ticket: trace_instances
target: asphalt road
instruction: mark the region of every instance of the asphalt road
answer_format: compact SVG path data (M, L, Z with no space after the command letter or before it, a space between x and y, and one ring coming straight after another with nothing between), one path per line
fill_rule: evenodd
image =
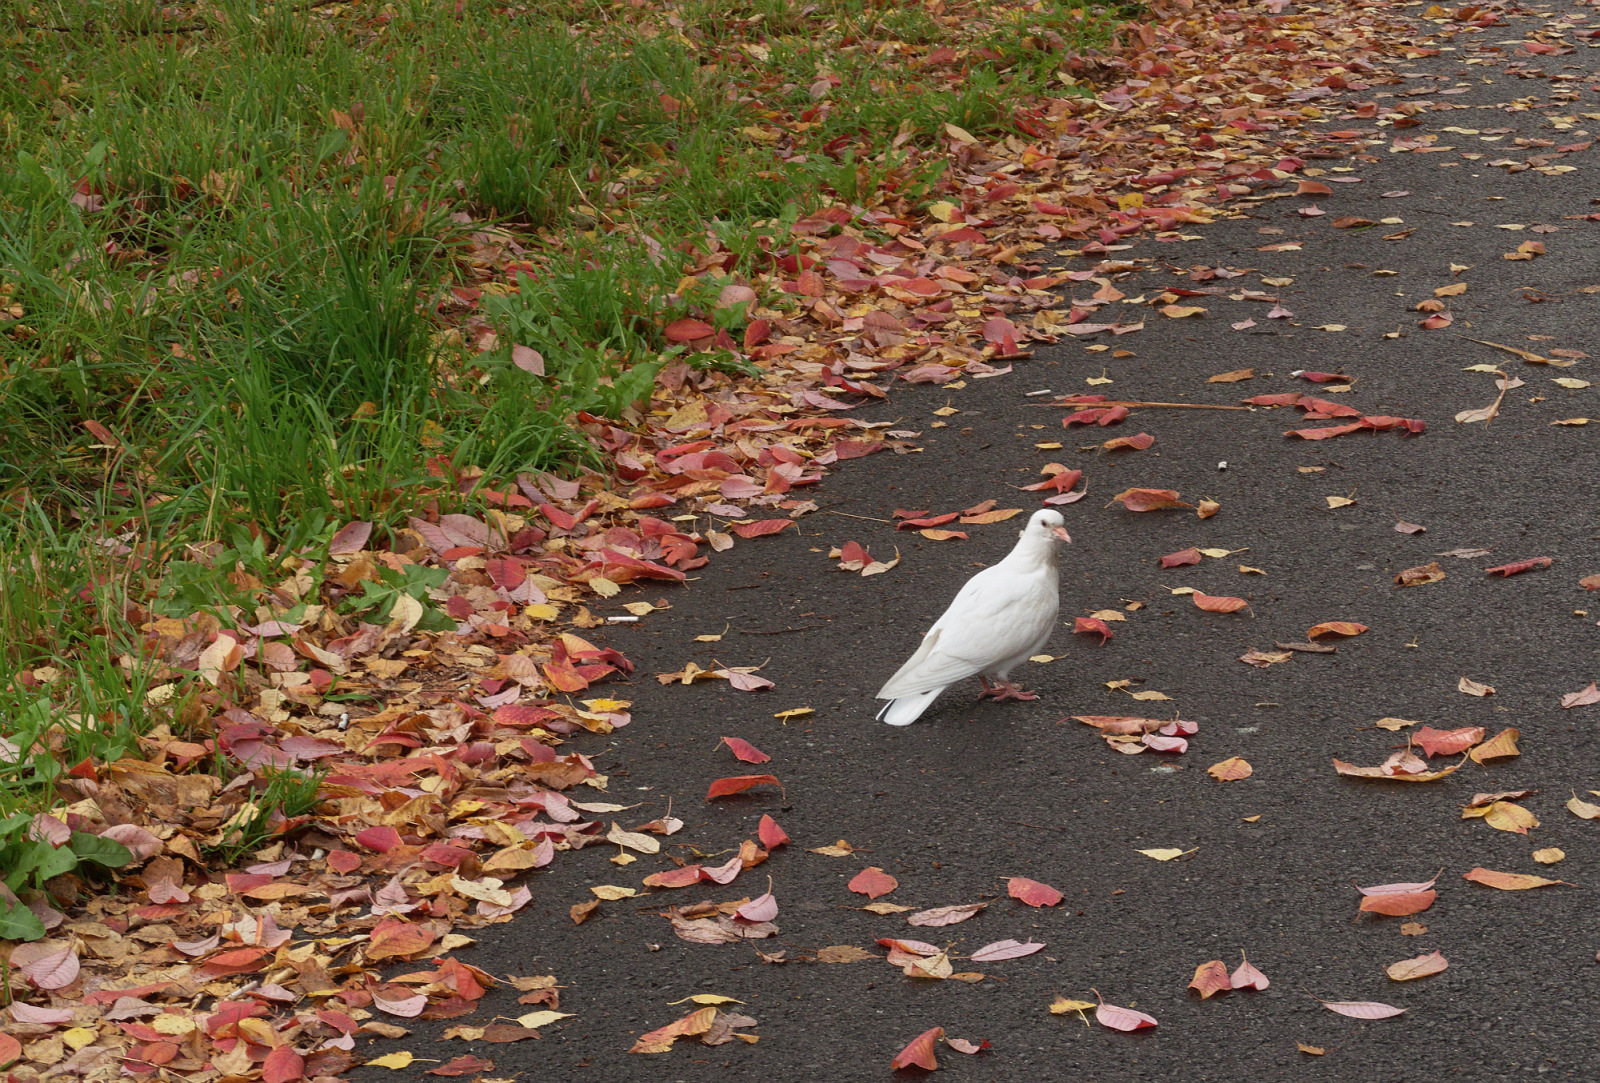
M670 809L688 825L666 845L729 855L769 812L795 842L734 882L605 904L581 927L566 914L595 884L629 884L670 866L664 854L619 870L607 845L566 856L534 877L535 906L485 932L469 958L495 973L558 975L566 1020L515 1046L410 1040L418 1056L492 1056L497 1077L574 1080L882 1080L901 1045L931 1026L994 1046L974 1057L940 1047L941 1078L1017 1080L1476 1080L1600 1078L1600 931L1593 921L1600 827L1563 809L1570 792L1600 787L1600 706L1561 710L1558 699L1600 676L1600 598L1577 583L1600 570L1595 499L1600 387L1565 390L1552 377L1590 378L1595 361L1553 371L1461 339L1462 334L1536 351L1594 349L1600 284L1600 223L1569 219L1592 212L1594 152L1572 154L1565 175L1489 167L1520 136L1581 143L1600 94L1575 80L1582 101L1504 112L1514 98L1549 103L1553 84L1463 62L1469 42L1516 39L1533 24L1522 19L1458 42L1463 51L1409 66L1422 77L1380 92L1465 87L1400 135L1438 134L1450 152L1317 160L1335 195L1270 199L1182 244L1141 243L1129 255L1158 261L1116 285L1131 297L1193 283L1161 265L1231 267L1248 276L1205 283L1275 293L1294 317L1267 320L1268 303L1202 296L1205 318L1149 317L1145 330L1107 343L1136 355L1119 359L1067 339L1006 375L957 389L899 388L888 406L859 411L921 432L921 454L878 455L829 476L799 533L739 544L641 623L605 634L640 667L631 685L605 691L633 701L633 720L596 759L630 824ZM1090 497L1064 509L1075 543L1063 554L1062 628L1046 649L1058 658L1020 673L1038 702L978 705L975 684L950 691L915 726L874 724L872 696L967 576L1008 549L1022 520L970 528L971 540L934 543L885 524L894 508L1037 507L1037 495L1015 492L1051 460L1086 470ZM1118 430L1064 431L1037 389L1229 405L1249 395L1318 389L1288 375L1301 368L1344 372L1357 382L1337 399L1366 412L1426 419L1424 436L1362 433L1316 443L1285 439L1285 429L1316 426L1291 411L1138 410ZM1383 717L1521 731L1522 756L1423 785L1339 778L1330 759L1377 766L1406 739L1372 725ZM980 965L985 981L913 981L878 959L840 965L805 961L819 948L895 936L932 940L959 954L1006 937L1047 943L1032 957ZM683 942L660 914L666 905L761 894L770 874L780 909L776 938L720 947ZM629 1056L632 1039L693 1009L669 1003L707 991L740 999L761 1040ZM1200 725L1187 754L1120 756L1071 714L1177 714ZM936 930L865 912L845 883L868 864L899 878L889 901L920 907L990 901L974 920ZM1426 880L1442 867L1438 900L1407 936L1399 919L1358 916L1356 884ZM1197 964L1243 952L1273 984L1203 1001L1185 990ZM1370 633L1260 670L1237 661L1331 619L1362 622ZM1160 1028L1130 1036L1048 1010L1054 996L1094 996L1155 1015ZM1524 837L1460 815L1475 792L1525 789L1540 826ZM652 678L688 663L765 666L777 689L750 695L716 682L663 686ZM1132 515L1108 499L1127 486L1167 487L1222 503L1211 520L1180 510ZM904 559L889 573L865 579L837 571L825 551L850 539ZM1559 878L1573 885L1506 893L1463 880L1473 866ZM1451 419L1495 398L1494 376L1463 369L1494 362L1521 380L1490 427ZM1071 617L1139 601L1107 645L1070 633ZM771 770L787 787L706 803L713 778ZM1459 280L1452 328L1424 331L1412 306ZM1004 897L1006 877L1050 882L1068 901L1037 911ZM1387 1001L1407 1014L1371 1023L1336 1016L1313 999ZM1450 969L1415 983L1390 982L1384 966L1440 949ZM1248 598L1239 614L1205 614L1172 587ZM1246 552L1165 571L1156 558L1191 545ZM1594 52L1519 59L1520 65L1588 76ZM1107 454L1080 448L1143 430L1157 439L1149 451ZM774 758L758 768L716 746L724 735L747 738ZM1234 755L1254 765L1251 779L1222 784L1204 769ZM1401 590L1394 575L1438 559L1447 579ZM1542 555L1554 566L1501 580L1485 568ZM1405 220L1364 230L1333 229L1339 215ZM806 852L840 838L863 851L843 859ZM527 1012L499 990L478 1016ZM1529 239L1548 249L1532 262L1501 258ZM1249 367L1256 379L1208 385L1209 375ZM1483 699L1456 690L1463 675L1497 689ZM1160 846L1194 852L1164 863L1137 852ZM1549 846L1568 856L1547 869L1529 855ZM1479 559L1435 555L1464 546L1493 550ZM932 410L948 403L961 410L936 430ZM1171 702L1134 702L1132 690L1160 690ZM783 723L773 713L805 705L816 713Z

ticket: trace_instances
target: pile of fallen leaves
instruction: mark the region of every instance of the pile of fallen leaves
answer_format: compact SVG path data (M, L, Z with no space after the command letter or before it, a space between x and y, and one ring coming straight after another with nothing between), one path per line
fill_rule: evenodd
M571 479L525 476L488 494L486 515L428 513L389 535L359 521L338 532L322 565L290 556L277 582L223 568L252 605L174 617L131 611L153 671L149 705L185 704L140 742L144 758L77 765L65 783L72 802L36 824L40 839L78 831L115 837L136 855L113 895L69 879L26 901L50 934L8 951L15 1001L0 1049L18 1081L50 1074L261 1078L273 1083L339 1075L361 1062L356 1037L405 1035L404 1020L464 1017L497 982L512 984L532 1010L514 1023L454 1026L446 1036L490 1042L522 1041L561 1016L555 977L493 975L458 958L473 929L509 920L533 898L528 874L599 841L647 855L683 823L669 815L628 826L582 742L630 723L629 706L590 687L633 667L619 652L594 642L595 608L631 585L673 585L717 551L780 532L817 506L802 494L839 461L913 448L917 433L843 416L905 384L1003 377L1034 343L1139 331L1141 305L1180 319L1189 288L1151 299L1125 297L1111 281L1135 265L1120 255L1140 240L1181 245L1184 229L1293 176L1308 158L1343 158L1364 144L1353 136L1312 133L1323 99L1379 81L1378 54L1404 45L1406 32L1367 6L1310 8L1288 15L1272 0L1248 9L1214 2L1158 5L1106 55L1070 58L1067 67L1100 94L1022 104L1015 134L988 142L952 125L936 151L951 163L938 200L917 208L882 190L857 205L836 204L793 225L790 253L742 267L712 238L687 275L733 274L750 321L740 342L692 317L664 329L690 350L731 349L760 367L754 378L677 364L661 373L650 410L625 423L580 414L575 423L612 466ZM709 942L760 936L777 911L770 892L753 900L679 907L669 917L679 936ZM663 1051L679 1036L727 1042L754 1021L711 1005L639 1040L638 1052ZM731 880L787 839L775 824L718 870L691 866L644 880L645 891ZM286 819L257 803L277 772L324 771L319 804L307 815ZM369 624L339 611L340 600L417 572L439 573L422 593L396 592L387 621ZM469 257L482 283L516 289L522 250L481 232ZM1188 724L1114 719L1113 743L1177 750ZM217 869L213 856L264 821L270 838L239 871ZM894 939L889 960L911 972L949 969L938 948ZM893 567L853 543L836 554L844 569L868 574ZM439 462L439 495L480 488L481 478ZM1064 246L1098 263L1066 274L1044 267ZM1062 503L1081 477L1062 468L1040 486ZM705 674L754 690L767 685L745 666ZM487 1072L490 1061L460 1055L431 1074ZM780 115L769 120L782 153L801 121ZM966 521L997 522L1019 511L966 508ZM1038 948L1004 940L983 950L1003 959ZM778 780L755 774L727 780L726 792ZM776 293L799 302L779 312L759 302ZM371 1063L404 1068L412 1054L394 1052ZM1403 419L1362 419L1356 425L1411 428ZM137 562L142 540L126 537L121 555ZM664 603L627 602L635 620Z

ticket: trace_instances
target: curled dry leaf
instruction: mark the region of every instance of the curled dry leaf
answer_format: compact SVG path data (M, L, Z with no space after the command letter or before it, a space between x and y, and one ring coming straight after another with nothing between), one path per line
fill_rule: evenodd
M1436 561L1428 564L1405 569L1394 577L1394 581L1397 586L1405 587L1423 585L1441 581L1446 578L1446 574Z
M1535 569L1548 568L1554 563L1554 557L1536 557L1486 569L1486 574L1508 577Z
M1048 884L1022 877L1013 877L1008 880L1008 895L1032 907L1055 906L1062 902L1064 897L1062 893Z
M1567 809L1580 818L1587 820L1600 819L1600 804L1587 802L1577 797L1575 792L1566 804Z
M914 1038L897 1054L891 1063L892 1070L899 1070L914 1066L930 1071L936 1070L938 1066L935 1056L936 1043L944 1036L944 1029L940 1027L933 1027Z
M1477 697L1483 697L1494 694L1495 690L1493 686L1480 683L1463 676L1458 683L1458 690L1466 694Z
M1311 1045L1296 1041L1297 1050L1308 1055L1317 1056L1322 1056L1326 1054L1326 1048Z
M1114 634L1105 621L1096 617L1077 617L1074 621L1073 634L1093 634L1101 636L1101 645L1104 646Z
M1114 438L1105 442L1101 445L1102 449L1107 452L1121 450L1145 450L1152 446L1155 441L1153 436L1147 433L1141 432L1132 436L1123 436Z
M1396 522L1394 530L1400 533L1413 535L1420 533L1425 533L1427 528L1424 526L1404 521Z
M1353 622L1343 621L1332 621L1317 624L1308 629L1306 635L1308 640L1315 640L1323 636L1346 637L1352 637L1360 635L1368 631L1368 626Z
M1219 960L1211 960L1198 965L1191 981L1187 987L1189 991L1198 993L1203 1000L1217 994L1228 992L1233 988L1227 967Z
M1202 558L1200 550L1194 546L1186 549L1165 555L1159 558L1159 564L1164 570L1183 566L1199 564Z
M1334 1002L1320 1001L1327 1009L1348 1017L1366 1020L1375 1020L1389 1018L1403 1014L1407 1009L1401 1008L1378 1002Z
M1561 700L1561 708L1568 709L1575 707L1600 703L1600 689L1595 682L1591 682L1585 689L1564 695Z
M979 1043L974 1043L968 1040L960 1038L945 1038L946 1044L955 1051L970 1055L978 1053L993 1047L991 1042L984 1040Z
M1208 499L1202 499L1197 506L1197 516L1201 519L1208 519L1217 514L1221 507L1220 503L1214 500Z
M1384 765L1376 767L1359 767L1334 758L1332 762L1338 774L1343 776L1401 782L1430 782L1444 778L1458 770L1462 764L1458 763L1437 771L1427 771L1423 761L1403 751L1397 753Z
M1207 773L1219 781L1225 782L1242 780L1251 777L1253 773L1253 769L1250 764L1241 757L1235 756L1215 764L1207 769Z
M1501 890L1524 890L1559 885L1571 886L1562 881L1548 879L1534 875L1503 872L1476 867L1463 876L1467 880Z
M897 879L880 868L873 866L860 871L848 884L848 889L853 892L866 895L870 899L874 899L894 891L898 886Z

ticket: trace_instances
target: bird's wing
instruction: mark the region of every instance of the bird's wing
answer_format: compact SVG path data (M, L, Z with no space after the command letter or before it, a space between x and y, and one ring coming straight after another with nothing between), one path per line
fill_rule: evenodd
M915 694L946 686L983 672L1027 649L1054 621L1060 600L1055 569L1019 574L996 567L981 572L970 580L927 634L915 654L883 686L876 698L890 698Z

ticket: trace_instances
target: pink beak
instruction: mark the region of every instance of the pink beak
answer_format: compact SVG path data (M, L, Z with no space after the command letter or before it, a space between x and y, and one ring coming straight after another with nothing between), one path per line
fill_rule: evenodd
M1063 527L1052 528L1051 533L1062 542L1070 544L1072 540L1067 530Z

